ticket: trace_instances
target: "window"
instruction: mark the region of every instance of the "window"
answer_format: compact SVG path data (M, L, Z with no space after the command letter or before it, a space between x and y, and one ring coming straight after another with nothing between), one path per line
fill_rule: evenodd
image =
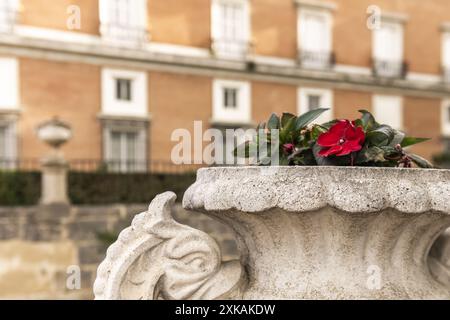
M450 100L446 100L442 102L441 115L441 127L442 135L446 137L450 137Z
M444 80L446 83L450 83L450 31L446 31L443 35L442 56L442 60L443 72Z
M102 36L108 40L116 41L133 42L144 42L148 40L147 27L147 0L99 0L100 14L100 32Z
M320 108L329 108L330 110L322 114L315 122L318 123L324 123L333 120L333 95L332 91L327 89L313 88L300 88L298 92L298 113L303 114L309 111Z
M213 49L216 55L222 58L243 58L247 54L250 35L249 6L248 0L213 0L212 7L212 27Z
M378 120L376 121L380 123L389 125L394 128L400 130L403 128L403 101L402 97L398 96L375 95L373 98L373 111L374 117Z
M380 28L373 31L373 58L375 75L385 77L399 77L404 75L406 71L403 59L403 24L399 22L382 20Z
M0 120L0 169L14 169L16 166L17 154L16 135L15 122L10 121L6 120Z
M321 97L320 95L310 94L312 95L308 95L308 110L312 110L320 108L321 101Z
M14 110L19 108L19 95L18 90L19 86L18 73L18 61L13 58L0 58L0 86L1 90L0 99L0 110Z
M247 124L251 122L251 112L250 89L250 84L246 82L223 80L215 80L213 86L213 122L223 123L240 124Z
M235 88L225 88L223 89L224 97L224 107L226 108L230 108L235 109L238 107L238 103L237 98L238 100L238 94L239 90Z
M315 9L307 7L301 7L299 12L298 31L298 40L300 60L302 66L306 68L327 68L331 66L332 62L332 20L331 14L329 11L322 9Z
M117 100L131 101L132 99L132 92L131 94L132 88L132 80L128 79L122 79L118 78L120 79L116 79L116 96Z
M141 172L147 170L146 141L147 124L143 122L135 121L107 120L104 124L104 157L108 170L115 172Z
M124 70L120 70L104 68L102 71L102 114L109 115L144 117L148 116L148 99L147 76L146 72L141 72Z
M0 3L0 33L4 32L5 33L11 32L13 30L16 18L16 14L18 5L18 0L1 0Z

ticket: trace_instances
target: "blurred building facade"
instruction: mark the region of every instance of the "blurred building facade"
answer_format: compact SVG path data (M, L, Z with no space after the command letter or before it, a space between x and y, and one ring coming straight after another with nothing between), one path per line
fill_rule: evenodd
M41 158L47 151L34 132L38 124L55 116L73 125L74 137L63 149L69 161L108 162L113 170L128 171L148 169L148 163L170 162L171 151L176 142L171 141L172 132L180 127L193 131L194 121L202 121L204 129L252 126L266 119L273 112L301 113L317 107L330 107L333 112L321 118L357 118L360 107L371 110L379 120L404 130L410 135L434 138L413 150L427 158L450 148L444 137L450 137L450 1L441 0L225 0L54 0L0 0L0 155L3 165L14 166L21 161Z

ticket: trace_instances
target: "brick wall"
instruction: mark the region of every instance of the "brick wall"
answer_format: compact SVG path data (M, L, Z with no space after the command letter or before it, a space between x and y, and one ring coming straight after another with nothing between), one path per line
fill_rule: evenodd
M71 31L89 34L98 35L99 33L99 8L97 0L62 0L52 1L50 6L48 0L20 0L21 4L19 19L19 23L29 26L47 28L65 31L69 31L67 27L67 21L70 15L67 10L69 6L74 5L78 6L81 11L81 30L69 30Z
M67 159L101 159L101 127L97 117L100 112L100 97L101 93L100 84L100 67L87 64L59 62L54 61L20 58L20 80L21 112L18 124L19 150L19 157L26 158L40 158L49 152L49 148L36 137L36 127L43 122L57 116L62 120L68 122L72 126L74 134L72 139L62 148Z
M252 39L254 47L254 53L262 55L295 59L297 55L297 11L293 0L261 0L251 2Z
M155 0L148 0L150 32L152 41L166 43L204 48L210 48L211 42L211 29L210 25L211 13L210 8L211 0L188 0L190 1L168 0L161 1Z

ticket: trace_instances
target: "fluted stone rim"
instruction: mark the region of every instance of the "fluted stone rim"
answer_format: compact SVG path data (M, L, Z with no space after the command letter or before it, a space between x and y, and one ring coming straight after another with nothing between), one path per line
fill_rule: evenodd
M426 169L347 167L303 167L299 166L257 167L216 167L200 169L197 174L197 181L184 193L183 208L191 210L214 211L237 210L250 213L255 213L277 208L292 212L303 212L314 211L329 206L344 211L370 213L390 208L407 213L418 213L430 211L438 211L450 214L450 170Z

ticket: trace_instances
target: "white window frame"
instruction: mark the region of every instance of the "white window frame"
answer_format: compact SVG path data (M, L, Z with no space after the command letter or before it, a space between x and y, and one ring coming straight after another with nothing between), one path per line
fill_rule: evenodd
M442 34L442 46L441 61L443 69L444 74L443 74L445 82L450 83L450 30L445 30Z
M404 61L404 23L400 21L391 20L385 19L381 19L381 25L379 29L375 28L372 34L372 57L376 60L380 60L401 63ZM380 31L381 33L384 26L390 26L396 28L399 33L398 37L400 38L400 41L394 41L398 46L397 50L398 52L398 57L392 58L393 48L386 48L386 42L380 40ZM382 53L380 57L380 52L383 52L386 51L386 57L382 56L384 55Z
M448 99L442 101L441 110L441 131L443 136L446 137L450 137L450 99Z
M331 57L333 45L333 20L332 13L326 9L320 8L304 7L302 6L298 8L297 23L297 44L299 53L306 52L321 54L327 54ZM316 51L312 48L308 48L308 44L304 41L310 36L308 28L306 23L307 17L312 15L319 16L324 19L325 23L326 34L326 38L320 41L323 41L322 48ZM314 62L311 67L315 66ZM321 67L320 63L317 67ZM307 64L308 67L308 61L305 61Z
M404 129L404 100L402 96L390 95L385 95L377 94L372 96L372 108L373 114L376 120L381 124L385 124L389 125L395 129L400 130ZM392 110L392 108L396 108L396 110Z
M144 117L148 117L148 81L146 72L135 71L107 68L102 68L102 115L108 115L127 116ZM116 94L116 79L128 79L132 80L131 87L131 101L121 100L117 99Z
M16 22L17 17L17 13L19 6L19 0L1 0L0 3L0 33L11 33L14 29Z
M229 59L244 59L248 53L251 36L251 17L249 0L212 0L211 9L211 25L212 47L214 53L218 58ZM231 4L238 5L243 7L243 28L241 31L240 38L236 39L236 41L230 41L230 39L224 39L222 33L220 24L222 12L220 7L225 4Z
M309 111L308 100L308 96L312 95L321 97L320 108L328 108L331 109L324 113L318 118L313 122L320 124L328 122L334 119L334 101L333 92L331 89L319 88L303 87L298 88L297 109L299 116Z
M390 13L382 13L380 28L374 28L372 32L372 50L373 70L376 76L392 78L399 78L405 76L404 58L405 52L404 53L405 39L405 29L404 25L407 19L407 18L402 15ZM389 26L395 30L392 42L396 47L392 48L389 48L389 41L383 38L383 28ZM399 39L395 39L396 36Z
M233 124L251 124L251 86L249 82L228 80L216 79L213 82L213 105L212 120L214 123ZM237 100L237 106L235 109L225 108L223 101L223 90L226 88L234 88L238 89Z
M148 33L148 9L147 0L99 0L100 30L103 39L111 43L122 44L120 43L133 44L139 44L147 42L149 40ZM121 6L126 5L126 1L133 6L128 8L130 16L127 17L128 25L122 25L118 18L119 12L125 12Z
M11 110L14 111L19 109L19 63L18 59L14 58L0 58L0 84L1 88L0 101L0 110L5 111Z
M5 134L6 134L5 139L5 150L6 156L1 158L0 159L0 169L15 169L17 165L16 161L17 159L17 135L16 120L0 119L0 127L6 127Z

